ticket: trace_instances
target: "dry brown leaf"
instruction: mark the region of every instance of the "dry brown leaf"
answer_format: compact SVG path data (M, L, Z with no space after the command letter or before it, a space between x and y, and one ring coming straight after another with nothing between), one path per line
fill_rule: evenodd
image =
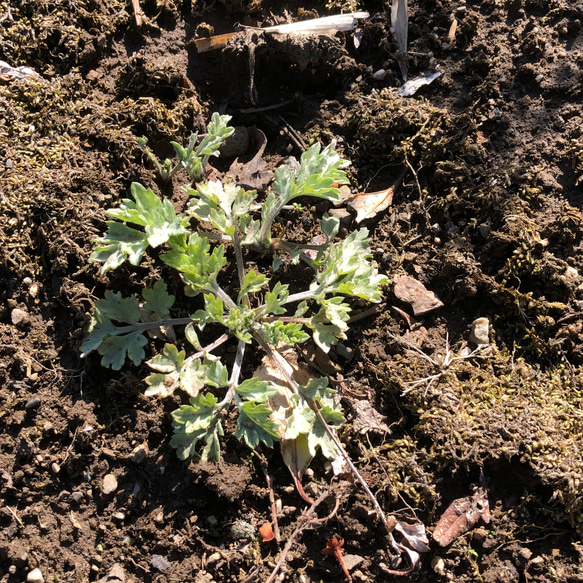
M488 525L491 519L487 492L485 488L479 488L475 495L454 500L446 510L435 527L433 534L433 538L439 545L443 547L448 545L461 535L473 528L476 523L481 519Z
M391 205L393 200L394 186L390 186L388 189L370 193L357 193L346 203L357 212L356 220L357 224L366 219L372 218L381 212L385 210Z

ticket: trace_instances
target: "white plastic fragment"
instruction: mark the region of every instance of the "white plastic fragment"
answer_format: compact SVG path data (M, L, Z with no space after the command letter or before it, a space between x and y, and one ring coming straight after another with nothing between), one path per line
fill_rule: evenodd
M17 79L24 79L31 76L39 76L33 69L23 66L13 67L4 61L0 60L0 78L7 81Z
M367 12L355 12L344 14L330 16L314 19L269 27L262 30L273 33L288 34L319 34L324 33L330 30L343 31L351 31L356 25L358 20L368 19L371 15Z
M413 95L422 87L431 83L442 75L442 71L435 71L433 72L427 72L415 78L410 80L403 84L403 86L399 88L400 95L404 97L408 97Z

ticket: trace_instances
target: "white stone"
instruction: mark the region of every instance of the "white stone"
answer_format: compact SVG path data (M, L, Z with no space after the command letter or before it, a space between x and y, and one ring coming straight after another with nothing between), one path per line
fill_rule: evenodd
M30 583L44 583L44 578L42 573L39 568L34 569L28 573L27 578L27 582Z
M478 345L489 345L489 319L485 317L480 317L473 321L471 331L469 337L469 342Z

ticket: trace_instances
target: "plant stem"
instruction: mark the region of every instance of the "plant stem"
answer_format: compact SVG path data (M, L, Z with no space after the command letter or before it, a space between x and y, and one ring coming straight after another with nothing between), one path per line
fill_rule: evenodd
M188 318L178 318L133 324L116 328L112 331L108 335L115 336L136 331L145 331L150 329L163 327L166 326L171 326L186 325L192 322L192 320L189 316Z
M230 403L235 398L235 390L239 383L239 379L246 345L243 341L239 340L237 348L236 356L228 383L228 390L223 400L218 404L218 408L221 409Z

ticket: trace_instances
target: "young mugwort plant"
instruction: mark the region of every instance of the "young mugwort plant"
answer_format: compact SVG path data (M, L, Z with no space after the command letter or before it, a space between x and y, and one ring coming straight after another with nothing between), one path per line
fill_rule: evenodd
M230 117L213 114L206 136L197 147L195 136L185 150L176 145L178 165L167 162L157 168L168 178L184 167L195 182L183 187L191 198L185 211L177 214L171 202L138 183L131 184L132 199L124 199L118 208L108 210L107 232L97 242L91 261L102 263L102 274L117 268L126 261L137 267L146 252L156 252L163 264L179 273L186 297L202 296L188 317L172 317L175 300L163 278L142 292L140 297L123 297L120 292L106 291L103 299L97 300L87 336L81 347L83 355L98 351L102 365L119 371L129 359L136 366L146 360L146 347L154 333L174 339L174 328L183 328L185 340L179 344L168 342L147 363L153 372L146 378L147 395L169 396L176 390L185 391L190 401L172 413L174 433L171 442L182 460L194 455L207 459L219 459L225 417L230 411L237 414L236 436L253 448L281 441L284 458L300 475L319 449L330 460L342 459L336 442L329 433L345 419L326 378L310 378L303 384L296 381L282 349L312 340L327 353L345 334L351 309L345 298L354 297L377 303L381 298L380 286L389 281L371 265L366 228L350 233L345 239L338 239L339 219L325 214L321 222L324 244L302 245L271 237L273 224L282 209L300 197L309 196L335 202L340 200L337 185L347 183L344 168L349 164L330 147L311 146L300 158L277 168L271 189L262 205L255 204L257 192L245 190L233 182L205 181L205 165L232 131L228 124ZM268 355L284 382L280 383L241 376L244 353L255 343ZM310 266L312 280L302 292L290 293L289 285L273 279L282 262L298 264L300 260ZM245 258L255 253L273 256L272 269L266 274L246 265ZM213 352L232 337L237 341L236 356L230 368ZM227 246L232 247L236 269L227 270ZM228 273L237 273L231 281Z

